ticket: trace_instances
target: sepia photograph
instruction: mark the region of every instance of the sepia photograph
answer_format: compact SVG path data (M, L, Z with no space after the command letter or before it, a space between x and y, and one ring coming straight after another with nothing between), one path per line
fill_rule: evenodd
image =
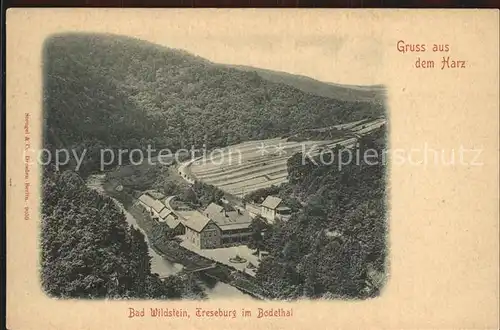
M6 50L6 321L8 329L110 329L233 330L240 329L498 329L499 293L499 63L499 11L490 10L202 9L20 8L7 11Z
M307 76L245 65L245 58L240 58L241 65L213 62L195 53L121 35L86 33L62 33L46 38L43 55L43 149L38 158L43 169L41 244L41 285L48 295L59 298L206 299L252 298L263 300L330 299L368 299L380 296L388 277L388 261L386 176L387 116L384 85L352 85L337 81L321 81ZM302 38L302 47L321 47L319 40ZM333 46L340 48L351 41L336 37Z

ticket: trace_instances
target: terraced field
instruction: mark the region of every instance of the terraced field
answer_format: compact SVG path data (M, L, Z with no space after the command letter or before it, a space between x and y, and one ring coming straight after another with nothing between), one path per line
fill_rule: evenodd
M328 145L334 141L313 141L304 143L296 142L288 142L284 139L268 139L270 140L249 141L210 153L205 157L198 160L185 167L187 176L217 186L228 193L240 197L252 191L273 185L278 185L287 181L287 169L286 164L289 157L298 152L309 151L311 147Z
M345 137L335 140L297 142L279 138L265 140L249 141L212 152L208 152L206 156L183 164L179 167L180 174L187 180L191 182L198 180L217 186L224 191L237 197L241 197L250 192L258 189L281 184L287 181L287 160L296 153L303 152L313 156L319 154L323 148L332 148L337 144L349 148L356 144L357 136L364 135L384 124L386 119L379 119L368 122L362 121L336 126L347 131Z
M376 129L386 124L386 120L382 118L376 120L356 125L350 128L351 131L359 135L363 135L367 134Z

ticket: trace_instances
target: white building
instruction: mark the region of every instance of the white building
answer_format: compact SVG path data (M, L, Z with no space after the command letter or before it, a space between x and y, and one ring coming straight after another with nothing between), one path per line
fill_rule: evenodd
M153 219L161 223L166 223L170 229L174 231L175 235L180 235L184 233L184 226L176 214L163 203L153 197L148 193L144 193L139 197L138 201L144 208L149 214Z
M146 193L140 196L138 200L141 205L148 211L153 218L159 218L162 211L165 207L165 205L160 201L154 198L150 195Z
M261 211L261 215L271 223L275 222L276 219L285 220L289 218L291 211L289 207L285 206L280 198L273 196L268 196L264 201L261 206L262 210Z

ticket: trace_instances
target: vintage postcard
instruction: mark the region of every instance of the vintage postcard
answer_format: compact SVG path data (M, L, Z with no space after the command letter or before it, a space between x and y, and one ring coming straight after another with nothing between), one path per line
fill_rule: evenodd
M36 9L12 9L7 12L7 177L7 327L14 330L50 329L497 329L499 313L499 12L494 10L292 10Z

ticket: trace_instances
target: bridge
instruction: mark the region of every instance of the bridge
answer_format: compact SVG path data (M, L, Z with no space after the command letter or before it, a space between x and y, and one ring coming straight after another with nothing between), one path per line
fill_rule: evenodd
M194 273L212 269L216 268L217 264L215 263L211 263L213 264L200 266L184 267L182 271L182 272L187 273ZM168 278L168 276L164 276L159 278L162 280Z
M213 263L207 266L186 267L182 270L187 273L192 273L199 272L207 270L216 268L216 263Z

